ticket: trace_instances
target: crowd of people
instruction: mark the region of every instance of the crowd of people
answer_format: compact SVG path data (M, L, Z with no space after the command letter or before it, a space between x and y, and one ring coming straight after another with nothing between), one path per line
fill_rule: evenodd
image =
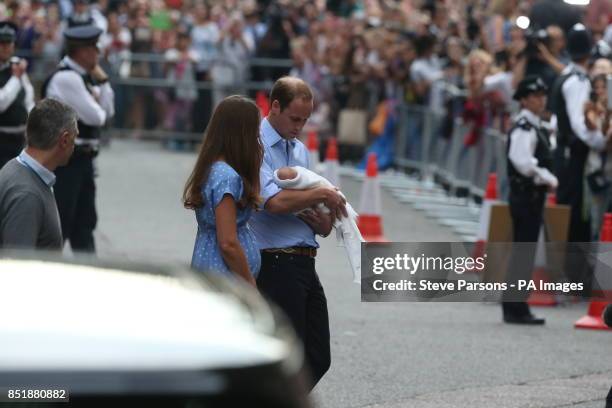
M576 22L583 21L600 44L602 57L606 57L612 42L611 5L607 0L593 0L588 7L577 8L555 0L523 1L492 0L487 2L433 0L373 1L262 1L248 0L214 1L193 0L117 1L53 1L7 2L0 6L0 19L7 18L20 27L16 45L18 51L29 58L31 76L47 72L62 57L62 31L68 23L91 20L104 31L99 43L107 70L117 84L115 127L133 129L136 136L143 128L202 133L214 106L225 96L232 93L255 95L256 90L267 88L262 83L290 73L312 84L318 102L313 120L320 129L336 135L339 115L345 109L362 110L369 120L374 117L380 103L390 99L464 116L479 127L491 124L508 127L508 113L518 108L510 96L524 74L540 74L549 87L569 60L565 47L565 33ZM165 79L167 86L135 86L131 78ZM597 74L610 71L609 64L595 63ZM211 86L195 87L200 81L210 81Z

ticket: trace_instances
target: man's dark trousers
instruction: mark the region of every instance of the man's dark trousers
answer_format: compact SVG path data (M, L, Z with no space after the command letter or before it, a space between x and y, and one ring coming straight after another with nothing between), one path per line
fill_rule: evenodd
M312 384L313 388L327 371L331 365L330 338L327 303L323 288L315 270L315 259L308 256L280 253L273 253L261 252L262 264L257 280L258 289L265 297L279 306L291 321L297 334L304 344L306 364L313 378Z
M86 252L95 252L93 232L97 223L97 215L95 207L95 189L93 159L93 155L85 154L80 154L75 151L69 163L65 166L57 168L55 173L57 178L54 188L61 223L63 238L69 240L73 251Z
M23 134L8 134L0 132L0 169L9 161L19 155L24 147L25 142L25 138Z

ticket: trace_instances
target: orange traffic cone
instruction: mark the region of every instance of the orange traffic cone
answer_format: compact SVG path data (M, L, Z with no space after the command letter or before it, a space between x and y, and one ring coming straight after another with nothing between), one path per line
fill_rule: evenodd
M328 180L335 186L339 188L340 186L339 165L339 161L337 141L335 138L329 138L326 152L325 165L324 177Z
M307 147L309 154L310 170L317 172L318 170L320 160L319 159L319 150L318 152L319 145L317 131L312 130L307 133Z
M603 312L608 303L603 301L591 301L588 310L587 314L575 322L575 328L583 329L606 330L612 330L612 328L606 326L603 320L602 315Z
M368 242L388 242L383 233L381 211L381 204L380 187L378 177L378 171L376 153L369 153L367 160L366 173L366 177L363 184L361 195L361 200L358 221L358 227L364 239Z
M603 320L602 314L605 308L608 303L604 301L591 301L588 310L587 314L575 322L575 328L601 330L612 330L612 329L605 324ZM605 213L604 220L600 236L600 242L612 242L612 213Z
M546 268L547 264L546 251L546 243L544 231L541 229L536 247L535 264L532 279L535 281L538 288L542 287L541 282L549 282L549 277ZM556 306L558 303L554 292L537 289L531 291L527 303L532 306ZM553 195L548 195L550 205L550 197Z
M558 303L554 293L537 289L531 291L527 303L531 306L556 306ZM540 282L549 282L548 276L544 268L540 267L535 267L533 274L533 280L538 288L542 286Z
M255 100L256 104L260 110L261 116L263 118L267 116L269 112L270 108L269 101L264 91L258 91L256 94L256 98Z
M473 253L473 257L476 258L484 256L486 244L488 239L491 211L491 207L498 200L497 187L497 175L494 173L489 173L487 184L481 210L479 221L479 226L477 236L477 241L476 241Z

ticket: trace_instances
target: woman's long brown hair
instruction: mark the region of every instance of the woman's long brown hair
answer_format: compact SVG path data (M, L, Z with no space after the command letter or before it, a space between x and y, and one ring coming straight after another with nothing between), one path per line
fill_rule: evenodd
M263 148L260 140L259 131L260 118L259 109L253 101L242 96L234 95L226 98L216 107L204 134L204 140L194 168L186 183L183 194L183 206L188 209L196 209L203 205L202 187L207 180L212 166L215 161L222 159L236 171L242 179L244 187L244 192L238 203L241 208L251 207L256 208L260 200L260 186L259 175L263 157Z

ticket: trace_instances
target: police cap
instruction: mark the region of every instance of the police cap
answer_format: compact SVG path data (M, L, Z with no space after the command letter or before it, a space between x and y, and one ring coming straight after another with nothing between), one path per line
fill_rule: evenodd
M518 84L516 92L514 94L513 99L518 100L529 95L533 93L545 93L549 90L547 86L542 79L538 76L532 75L527 76Z
M583 24L579 23L573 26L569 32L567 38L567 50L572 60L576 61L590 56L593 45L591 36L586 27Z
M0 22L0 42L6 43L7 42L13 42L16 40L16 36L18 28L14 23L8 21Z
M99 37L103 31L98 27L94 25L84 25L67 28L64 32L64 36L66 40L70 45L75 46L89 46L96 45Z

